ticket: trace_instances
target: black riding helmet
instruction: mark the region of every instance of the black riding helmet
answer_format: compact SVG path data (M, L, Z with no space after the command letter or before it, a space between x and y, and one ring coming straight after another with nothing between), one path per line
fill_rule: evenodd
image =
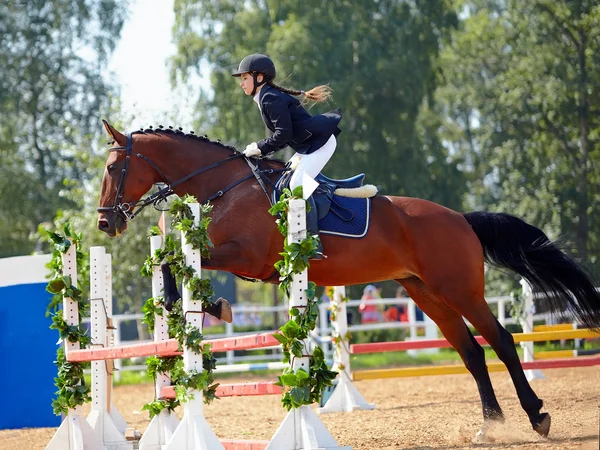
M236 72L232 73L232 76L238 77L245 73L251 73L254 81L254 87L252 95L254 95L257 87L275 78L276 74L275 66L272 60L268 56L260 54L253 54L245 57L240 63ZM263 74L263 81L258 84L257 77L259 73Z

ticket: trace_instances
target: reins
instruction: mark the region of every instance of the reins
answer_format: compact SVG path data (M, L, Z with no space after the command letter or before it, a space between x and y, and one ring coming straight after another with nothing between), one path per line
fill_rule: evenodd
M264 174L270 174L290 170L286 168L261 170L240 152L197 170L171 183L160 168L149 158L139 152L133 155L149 163L159 175L166 186L150 196L132 203L121 203L122 199L130 161L132 154L132 137L135 132L127 134L126 146L117 146L109 148L108 152L126 151L125 162L121 174L113 206L96 208L98 212L107 211L116 212L127 222L132 220L147 206L152 204L156 209L160 209L159 204L175 193L173 188L200 174L212 169L223 165L232 160L243 157L251 169L251 173L223 189L216 192L201 203L208 202L220 197L230 190L254 176L271 204L271 200L263 179Z

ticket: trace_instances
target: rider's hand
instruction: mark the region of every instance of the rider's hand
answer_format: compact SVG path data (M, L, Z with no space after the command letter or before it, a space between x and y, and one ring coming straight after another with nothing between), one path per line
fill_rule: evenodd
M258 147L256 142L254 142L246 146L245 150L243 152L246 157L253 157L261 155L261 151Z

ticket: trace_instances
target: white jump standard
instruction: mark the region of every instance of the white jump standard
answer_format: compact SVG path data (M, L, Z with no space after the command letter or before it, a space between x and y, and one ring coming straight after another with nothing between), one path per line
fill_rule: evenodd
M351 447L340 447L310 406L304 405L290 411L282 422L265 450L316 450L351 449ZM289 243L297 243L306 238L306 202L302 199L292 199L289 204L288 219L288 235L287 239ZM306 308L308 304L306 290L308 286L308 273L306 269L301 273L293 275L289 308ZM291 362L293 371L304 370L309 374L310 368L310 355L306 355L301 358L293 358ZM305 352L308 352L310 344L309 340L305 338L304 345Z

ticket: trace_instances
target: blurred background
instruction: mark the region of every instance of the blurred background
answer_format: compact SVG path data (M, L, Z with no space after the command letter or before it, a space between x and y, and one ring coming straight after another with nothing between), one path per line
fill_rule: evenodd
M327 82L334 91L334 101L312 108L312 114L340 107L344 113L337 151L324 172L330 177L347 177L363 171L381 193L425 198L460 211L481 210L512 213L543 229L553 239L560 239L565 250L599 276L600 214L600 6L593 0L330 0L246 0L3 0L0 9L0 258L49 251L39 230L67 220L84 233L84 247L103 244L112 255L116 313L137 313L150 294L150 280L140 278L139 270L149 252L147 229L158 221L158 212L147 208L123 236L111 240L96 229L96 208L108 141L100 119L105 118L123 131L161 125L180 126L239 147L264 137L264 127L251 98L244 95L230 73L247 53L267 53L276 62L279 84L303 90ZM280 301L275 287L239 281L228 274L211 273L217 293L239 303L271 305ZM488 271L488 295L505 295L520 288L517 276ZM383 297L395 297L396 283L381 283ZM347 288L350 298L360 298L364 285Z

